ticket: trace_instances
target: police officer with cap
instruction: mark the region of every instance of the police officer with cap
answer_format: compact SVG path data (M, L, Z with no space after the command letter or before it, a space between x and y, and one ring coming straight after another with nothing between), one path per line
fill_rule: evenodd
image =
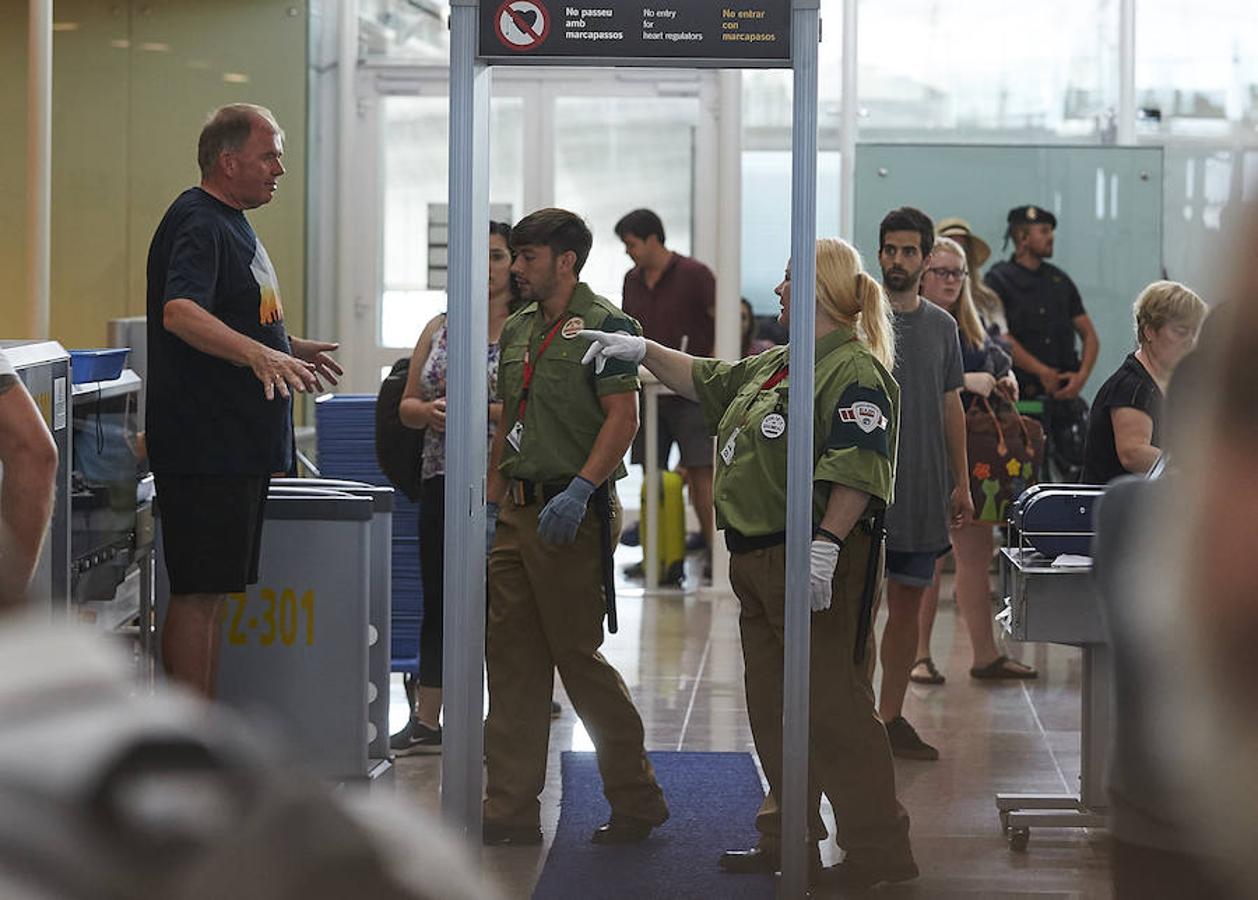
M830 798L838 825L838 843L847 852L843 863L821 874L819 852L813 847L813 873L824 883L853 888L911 879L918 875L908 838L909 818L896 799L893 764L886 733L875 712L871 682L874 652L869 621L882 570L881 511L892 501L900 390L890 373L895 343L888 306L879 284L862 270L858 253L844 241L818 240L814 419L815 453L810 580L812 620L809 781L811 840L820 841L827 835L818 809L822 792ZM695 357L636 336L586 332L593 342L587 355L596 365L642 362L675 392L699 403L716 437L715 501L717 520L731 552L730 579L739 602L748 714L758 754L770 788L755 821L761 836L756 847L727 851L720 859L721 868L734 873L772 872L780 867L780 806L785 598L785 546L790 348L780 346L734 363ZM778 288L784 326L790 320L790 268Z
M1008 336L1021 396L1025 399L1072 400L1078 397L1093 370L1099 351L1099 340L1075 284L1066 273L1046 260L1052 257L1057 220L1053 213L1041 207L1030 205L1010 209L1007 218L1006 244L1012 239L1014 256L991 267L984 280L1003 300L1008 323ZM1082 341L1082 360L1077 350L1076 337Z
M488 563L489 599L486 654L490 707L485 726L486 773L483 834L484 844L540 844L539 797L545 782L553 675L557 668L576 713L585 722L595 747L612 818L591 835L595 844L637 843L668 818L668 810L645 751L643 724L620 675L601 655L604 613L615 632L611 553L620 528L620 510L613 483L627 473L622 461L638 427L637 366L618 360L594 374L581 361L590 342L579 335L585 327L640 336L640 326L578 279L592 245L592 234L580 216L562 209L542 209L522 219L512 231L513 273L526 304L503 324L497 385L504 410L492 444L487 513L497 527Z

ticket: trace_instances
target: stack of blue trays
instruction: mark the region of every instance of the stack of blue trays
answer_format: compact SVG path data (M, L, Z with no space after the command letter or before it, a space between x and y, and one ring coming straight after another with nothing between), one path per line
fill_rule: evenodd
M377 485L391 485L378 466L375 447L375 395L344 394L321 397L316 404L317 461L322 477L350 479ZM418 546L418 506L399 491L395 494L392 534L391 625L392 670L417 674L419 658L419 635L423 611L423 603Z

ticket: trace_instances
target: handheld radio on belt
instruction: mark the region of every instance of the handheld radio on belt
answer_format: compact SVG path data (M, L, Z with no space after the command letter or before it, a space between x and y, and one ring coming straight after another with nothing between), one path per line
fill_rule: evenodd
M616 605L612 534L613 508L608 482L604 482L595 492L596 513L599 517L602 565L607 627L608 633L615 634L618 630L618 623Z
M878 567L880 562L882 545L885 538L885 509L880 509L874 514L870 532L870 545L865 580L861 596L859 615L857 625L853 660L856 665L863 664L872 623L875 588L878 582Z

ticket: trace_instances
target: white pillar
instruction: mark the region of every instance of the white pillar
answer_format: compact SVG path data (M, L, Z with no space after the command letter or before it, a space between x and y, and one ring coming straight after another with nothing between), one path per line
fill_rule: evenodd
M357 71L359 14L357 0L340 0L337 27L336 125L335 202L335 289L329 292L337 311L337 330L342 342L350 342L351 364L354 352L361 351L356 337L361 333L357 320L363 298L359 295L355 256L356 216L356 192L362 189L354 163L355 139L358 132L357 124L356 75ZM377 385L355 384L352 376L343 389L373 390Z
M722 70L719 75L717 177L717 213L718 217L716 283L715 356L722 359L735 360L740 357L741 317L741 193L742 132L741 109L742 74L741 70ZM712 591L725 595L730 592L728 550L717 534L712 549Z
M29 0L28 57L27 178L27 313L23 328L25 337L33 339L48 338L50 329L51 195L52 43L52 0Z
M1135 30L1136 4L1135 0L1120 0L1119 19L1119 99L1117 114L1117 127L1116 140L1119 145L1133 145L1136 141L1135 56L1136 51Z
M842 74L840 112L840 236L855 245L855 160L858 131L859 96L858 89L858 56L857 37L859 0L844 0L842 30Z

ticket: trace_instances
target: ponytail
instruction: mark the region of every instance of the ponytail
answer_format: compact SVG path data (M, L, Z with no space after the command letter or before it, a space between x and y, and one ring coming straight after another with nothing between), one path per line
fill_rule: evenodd
M881 286L862 269L859 255L850 244L838 238L822 238L817 241L817 308L835 323L853 328L857 336L889 372L893 368L895 343L891 311Z
M890 308L880 285L866 272L861 271L856 274L856 299L859 307L858 322L858 332L871 352L888 371L893 370L895 359L895 341L893 321Z

